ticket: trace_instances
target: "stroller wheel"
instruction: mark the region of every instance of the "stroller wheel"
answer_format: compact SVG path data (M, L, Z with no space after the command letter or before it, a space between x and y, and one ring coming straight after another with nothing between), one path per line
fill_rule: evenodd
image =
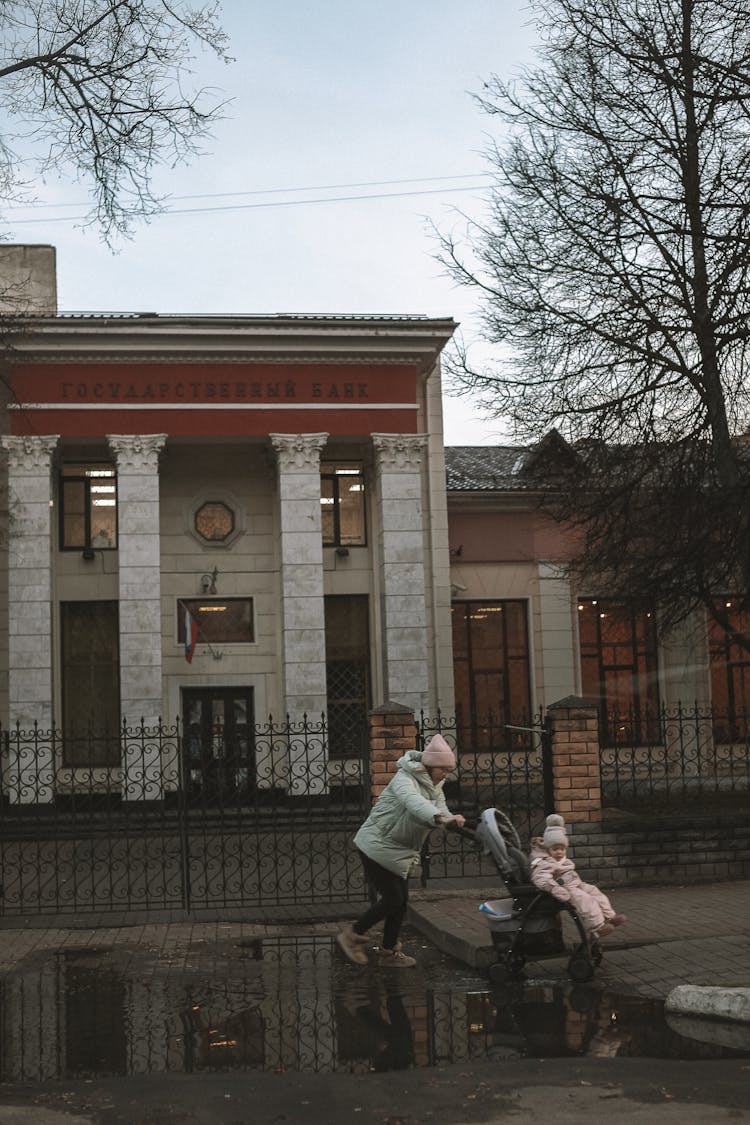
M568 974L570 979L578 983L583 983L588 981L594 976L594 966L591 960L586 956L579 953L574 953L571 957L568 964Z
M491 984L496 985L505 984L508 980L510 976L509 970L505 961L497 961L490 965L488 971L489 980Z

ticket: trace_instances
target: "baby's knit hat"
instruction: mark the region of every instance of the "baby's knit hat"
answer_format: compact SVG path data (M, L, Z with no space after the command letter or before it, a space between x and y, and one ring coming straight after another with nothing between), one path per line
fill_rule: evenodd
M546 819L546 827L543 836L543 843L546 848L559 844L563 844L567 847L567 838L564 825L564 818L557 814L550 814Z
M454 769L456 764L454 753L446 741L440 734L435 734L427 745L422 753L421 762L425 767L442 767Z

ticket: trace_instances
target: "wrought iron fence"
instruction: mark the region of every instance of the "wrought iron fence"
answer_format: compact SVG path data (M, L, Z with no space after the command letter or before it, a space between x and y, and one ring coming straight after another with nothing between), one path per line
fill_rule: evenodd
M123 726L116 732L90 730L71 745L64 732L39 727L0 729L0 913L15 914L209 908L334 901L364 894L360 865L348 842L371 804L366 730L350 728L349 756L329 756L326 719L298 722L272 720L228 736L217 723L206 736L180 724ZM118 766L96 764L115 760Z
M750 808L750 715L735 713L728 715L699 704L680 705L649 715L649 723L637 722L632 715L608 716L609 744L600 749L600 768L603 805L629 809L652 807L676 808L700 803L705 808L726 810ZM639 741L634 738L633 731L642 732Z
M421 712L418 721L418 745L422 749L436 732L441 734L456 752L457 769L445 786L446 799L452 811L462 813L470 824L478 819L484 809L495 807L505 812L525 842L542 828L545 814L550 811L551 780L547 733L542 714L509 725L504 717L491 712L467 724L438 712L434 719ZM472 873L483 874L494 870L462 837L449 833L432 833L429 843L429 873L431 877Z

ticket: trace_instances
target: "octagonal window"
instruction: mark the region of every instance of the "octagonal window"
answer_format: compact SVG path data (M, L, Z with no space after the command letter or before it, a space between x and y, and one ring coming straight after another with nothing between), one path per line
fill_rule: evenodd
M195 511L194 522L195 530L199 536L207 542L216 543L224 542L231 536L235 529L235 516L233 511L226 503L219 501L206 501Z

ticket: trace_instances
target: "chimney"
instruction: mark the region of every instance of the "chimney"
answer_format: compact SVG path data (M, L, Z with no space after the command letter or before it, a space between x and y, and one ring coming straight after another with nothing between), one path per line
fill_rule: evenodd
M17 245L0 243L0 316L26 317L31 316L57 316L56 261L56 251L53 245Z

